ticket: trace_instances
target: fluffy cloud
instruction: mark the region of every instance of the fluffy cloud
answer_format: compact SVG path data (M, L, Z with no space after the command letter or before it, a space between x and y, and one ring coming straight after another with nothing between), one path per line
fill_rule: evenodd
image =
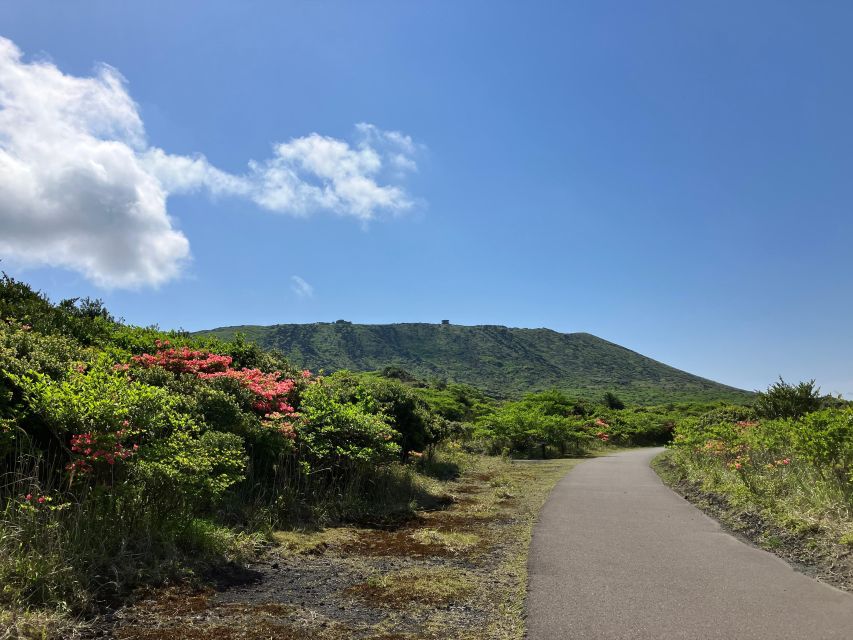
M20 52L11 41L0 38L0 255L16 257L24 262L68 267L81 272L101 285L130 286L161 283L176 276L190 252L187 238L175 228L165 209L166 194L160 182L140 163L139 152L144 146L144 129L135 105L126 92L122 78L113 68L102 66L92 78L77 78L64 74L48 63L22 64Z
M368 221L382 212L401 212L413 206L408 195L398 183L405 173L416 170L414 157L418 149L408 136L363 124L356 125L356 139L352 143L314 133L274 145L272 158L250 162L244 175L229 174L211 165L203 155L179 156L148 145L141 117L120 73L109 66L100 66L91 78L66 75L50 62L23 62L20 50L9 40L0 37L0 257L9 257L26 264L59 266L79 271L100 285L110 287L155 286L176 277L190 256L189 242L167 212L168 195L204 191L212 196L243 197L272 212L304 216L323 210Z
M308 298L313 296L314 290L312 286L302 278L294 274L291 278L291 287L295 294L302 298Z

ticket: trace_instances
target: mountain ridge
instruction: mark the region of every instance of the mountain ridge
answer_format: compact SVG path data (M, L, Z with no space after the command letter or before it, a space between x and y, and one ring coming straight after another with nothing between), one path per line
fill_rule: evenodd
M420 323L360 324L339 320L335 322L265 325L237 325L196 332L229 340L239 333L262 347L281 350L296 364L315 370L333 371L343 369L362 371L378 370L389 366L402 368L420 378L472 384L496 396L517 397L527 392L556 388L581 397L598 398L606 391L615 392L627 400L643 404L676 401L742 401L752 396L749 392L682 371L622 346L585 332L563 333L547 328L516 328L499 325L467 325Z

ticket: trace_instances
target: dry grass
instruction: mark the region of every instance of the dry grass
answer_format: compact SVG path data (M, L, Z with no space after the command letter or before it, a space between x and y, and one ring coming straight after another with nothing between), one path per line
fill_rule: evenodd
M481 537L473 533L466 533L451 531L443 531L436 529L422 528L424 529L417 529L411 536L414 540L423 544L429 544L438 546L445 549L452 554L457 554L473 550L481 543Z
M475 590L475 577L467 572L450 568L427 568L414 567L376 575L364 583L351 587L348 592L382 606L407 607L413 604L436 606L444 605L465 600Z
M0 607L0 640L19 640L58 638L76 638L84 630L84 626L71 620L65 614L43 610L19 611L10 610Z
M295 555L308 554L316 555L324 553L330 546L345 544L353 540L357 536L353 530L345 528L330 528L319 530L299 530L279 531L272 533L272 538L282 553Z

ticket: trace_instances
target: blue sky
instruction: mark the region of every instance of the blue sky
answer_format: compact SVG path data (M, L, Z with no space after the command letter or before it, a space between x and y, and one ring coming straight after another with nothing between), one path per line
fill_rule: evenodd
M745 388L763 388L781 374L791 381L815 377L824 390L853 396L852 284L853 88L851 77L853 6L847 2L388 2L1 3L0 33L20 51L5 63L29 74L17 120L5 125L17 135L14 159L55 187L59 171L94 171L80 140L120 138L132 165L147 188L160 182L169 220L154 201L144 225L126 206L126 166L107 163L83 195L56 187L52 207L73 196L75 204L35 225L36 195L9 214L14 184L0 201L0 252L5 270L56 297L101 296L112 311L132 323L196 329L232 324L327 321L343 318L358 322L440 321L587 331L688 371ZM82 78L106 87L120 73L126 84L110 90L112 129L95 131L99 114L44 110L87 130L79 136L28 117L50 99L62 101L34 68L50 68L62 92ZM347 180L318 196L313 187L329 186L329 176L304 169L320 152L311 142L337 144L331 163L356 161L372 201L354 200ZM271 205L273 172L292 170L298 161L306 197ZM158 259L127 252L139 232ZM195 161L200 178L185 185L181 160ZM85 238L113 226L121 241L100 237L97 250ZM31 149L55 131L58 153ZM161 150L169 163L150 169L150 150ZM76 228L82 241L72 246L65 241ZM13 72L0 82L24 82ZM106 183L118 191L97 192Z

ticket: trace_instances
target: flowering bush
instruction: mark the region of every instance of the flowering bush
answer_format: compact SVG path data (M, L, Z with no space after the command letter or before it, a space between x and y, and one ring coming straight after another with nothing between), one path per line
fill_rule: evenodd
M252 407L263 415L275 412L280 413L294 413L294 409L289 403L289 399L292 393L296 388L296 382L292 379L280 380L281 372L265 373L257 369L226 370L219 372L198 374L201 379L211 379L221 377L233 378L257 397Z
M764 505L772 513L790 510L809 513L811 517L831 517L834 509L847 514L853 495L853 409L848 407L813 411L798 418L778 419L757 419L751 409L724 408L694 420L683 421L676 429L672 459L688 477L701 482L706 488L730 495L734 499Z
M325 382L240 338L227 342L117 323L96 300L71 300L55 305L23 284L4 277L0 279L0 476L0 582L3 597L29 604L65 602L78 610L135 586L143 576L166 577L169 567L178 567L176 551L192 552L185 540L189 523L205 520L244 527L313 517L318 512L344 517L371 512L386 483L398 481L415 490L395 463L404 450L413 461L429 455L429 448L446 434L446 425L413 390L396 382L363 380L355 382L340 374Z
M118 461L123 461L135 454L139 448L139 444L134 444L130 447L125 446L121 441L127 432L122 429L113 434L107 433L96 434L90 433L78 434L71 436L71 451L75 457L66 466L66 470L75 473L85 473L92 472L96 463L103 462L111 466Z
M278 371L266 373L256 368L231 369L233 357L200 350L192 350L186 347L178 349L170 346L169 341L158 341L154 343L157 348L156 354L144 354L133 357L133 362L144 368L158 367L174 373L192 374L203 380L226 378L235 380L255 396L253 408L262 415L273 413L291 414L295 411L291 403L291 397L297 386L297 382L290 378L282 378L282 373ZM304 370L301 375L304 380L310 379L311 373Z
M156 340L154 345L158 348L155 354L144 354L137 356L133 356L133 361L144 368L161 367L174 373L189 373L201 375L227 371L233 360L230 356L216 354L199 350L192 350L185 346L180 348L171 347L169 341Z

